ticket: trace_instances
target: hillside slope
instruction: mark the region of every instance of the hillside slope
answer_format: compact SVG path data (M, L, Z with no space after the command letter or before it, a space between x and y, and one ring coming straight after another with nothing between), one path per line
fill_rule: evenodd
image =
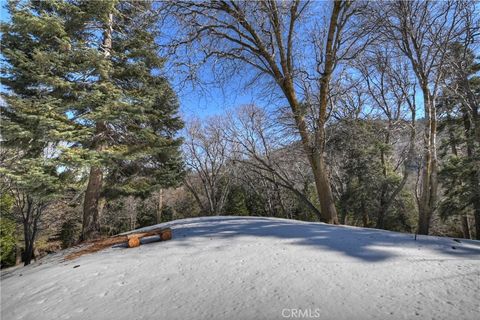
M271 319L294 318L347 319L476 319L480 310L480 242L421 236L415 241L412 235L369 229L259 217L212 217L180 220L165 224L173 228L173 240L165 242L152 242L133 249L115 247L70 261L63 261L64 252L50 256L30 266L1 273L1 318L5 320L20 319L130 319Z

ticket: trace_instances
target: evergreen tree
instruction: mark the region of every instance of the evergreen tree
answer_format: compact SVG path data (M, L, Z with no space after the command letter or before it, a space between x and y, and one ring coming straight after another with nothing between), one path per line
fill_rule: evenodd
M2 192L0 196L0 268L7 266L11 266L15 264L16 257L15 255L17 239L16 234L16 226L15 222L6 217L11 214L11 211L13 203L13 197L6 193Z
M30 3L22 7L16 2L9 2L11 22L7 24L2 24L2 83L8 90L8 94L1 94L4 101L1 107L2 139L1 174L2 191L10 195L14 200L12 209L9 216L23 225L25 247L23 257L26 266L33 259L34 245L41 219L46 207L60 195L70 180L70 170L60 165L57 149L62 132L71 130L72 125L68 121L66 116L58 114L57 110L62 108L61 100L54 95L54 82L58 79L56 74L62 67L61 53L68 41L59 18L39 9L40 3Z
M438 107L442 112L443 116L440 123L440 131L445 133L446 138L442 141L440 157L444 160L439 175L440 180L444 186L444 196L439 205L439 214L444 218L455 215L461 217L464 237L469 238L471 234L468 217L472 212L474 217L476 238L480 240L480 110L479 106L480 96L480 78L478 74L480 66L471 50L457 43L450 45L449 52L448 67L450 71L446 87L440 100Z
M384 123L380 120L367 119L363 120L355 119L338 124L336 140L332 146L340 150L342 159L342 170L344 174L342 178L344 186L343 191L340 195L339 204L342 222L348 219L349 224L392 230L405 231L411 232L413 223L411 214L414 210L412 201L407 192L399 192L392 200L392 204L385 212L381 211L383 199L390 197L401 184L402 178L396 170L392 160L393 145L385 143L384 137L387 132Z
M144 197L157 188L174 185L182 176L182 168L179 150L180 141L175 134L183 125L177 114L178 104L174 93L162 72L164 59L158 55L155 26L156 20L150 2L84 1L33 1L25 3L12 2L9 7L12 18L11 22L3 26L4 34L2 39L4 54L8 67L2 82L13 93L7 99L8 108L45 122L42 132L30 132L30 138L44 141L48 144L54 144L58 155L56 159L66 168L82 168L89 171L87 187L85 191L82 239L89 239L98 236L100 230L99 221L99 201L101 197L132 195ZM37 91L28 93L37 99L43 99L36 104L28 103L21 91L30 90L22 77L38 80ZM11 117L12 128L18 121ZM38 150L43 150L45 146L40 144ZM19 69L25 70L19 77ZM19 111L20 105L26 109Z
M180 179L181 167L178 148L180 141L174 137L177 130L183 125L176 115L178 107L175 95L161 71L164 61L158 54L158 46L155 41L155 17L148 2L110 2L110 6L104 3L88 2L79 6L90 19L90 25L95 23L100 28L92 28L83 35L82 47L87 51L92 49L86 40L97 39L93 42L102 45L94 49L98 64L93 79L88 61L81 61L85 67L80 71L89 78L87 88L82 90L83 99L76 99L80 103L70 112L83 120L90 122L90 128L95 128L92 135L82 143L84 147L95 151L90 169L90 174L84 204L83 238L88 239L99 230L98 221L98 201L101 196L124 195L132 195L144 197L157 188L172 186ZM104 178L106 183L102 194L102 187ZM95 92L93 100L90 91Z
M250 214L246 205L246 201L245 190L243 190L242 186L238 185L234 185L230 190L228 194L224 212L228 215L232 215L245 216Z

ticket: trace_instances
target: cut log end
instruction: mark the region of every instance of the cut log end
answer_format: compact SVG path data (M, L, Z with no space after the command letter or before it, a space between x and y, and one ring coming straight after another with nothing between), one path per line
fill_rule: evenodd
M140 239L137 237L130 237L128 241L128 247L131 248L140 246Z
M160 238L163 242L164 241L172 239L172 233L171 229L167 229L163 231L160 234Z

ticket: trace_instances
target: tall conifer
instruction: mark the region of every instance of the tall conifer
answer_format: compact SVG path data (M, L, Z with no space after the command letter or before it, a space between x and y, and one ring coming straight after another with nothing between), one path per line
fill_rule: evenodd
M175 94L162 71L164 59L158 55L159 48L156 42L155 17L150 2L82 1L51 1L10 3L11 22L3 25L2 47L6 68L1 82L10 90L6 97L8 109L30 119L44 120L46 128L38 132L39 126L29 128L27 141L37 140L55 145L56 160L64 168L80 168L89 176L85 192L82 239L95 238L99 233L99 198L124 195L146 196L157 188L174 185L181 177L182 168L179 150L180 141L175 134L183 125L177 114L178 106ZM26 134L14 127L19 126L17 118L6 115L10 126L8 139L12 141ZM27 81L34 81L36 85L32 86ZM40 102L30 103L32 99Z

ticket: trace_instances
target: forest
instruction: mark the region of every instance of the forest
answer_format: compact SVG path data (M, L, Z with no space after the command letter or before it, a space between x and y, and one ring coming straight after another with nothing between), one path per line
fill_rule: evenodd
M86 241L168 221L198 216L262 216L383 229L406 233L480 239L480 23L479 4L474 1L278 1L272 0L250 1L155 1L11 0L4 6L1 25L1 147L0 154L1 268L30 263L37 258ZM208 100L209 92L223 92L226 97L242 92L251 96L250 102L224 106L221 112L205 114L203 108L185 110L182 97L187 89Z

